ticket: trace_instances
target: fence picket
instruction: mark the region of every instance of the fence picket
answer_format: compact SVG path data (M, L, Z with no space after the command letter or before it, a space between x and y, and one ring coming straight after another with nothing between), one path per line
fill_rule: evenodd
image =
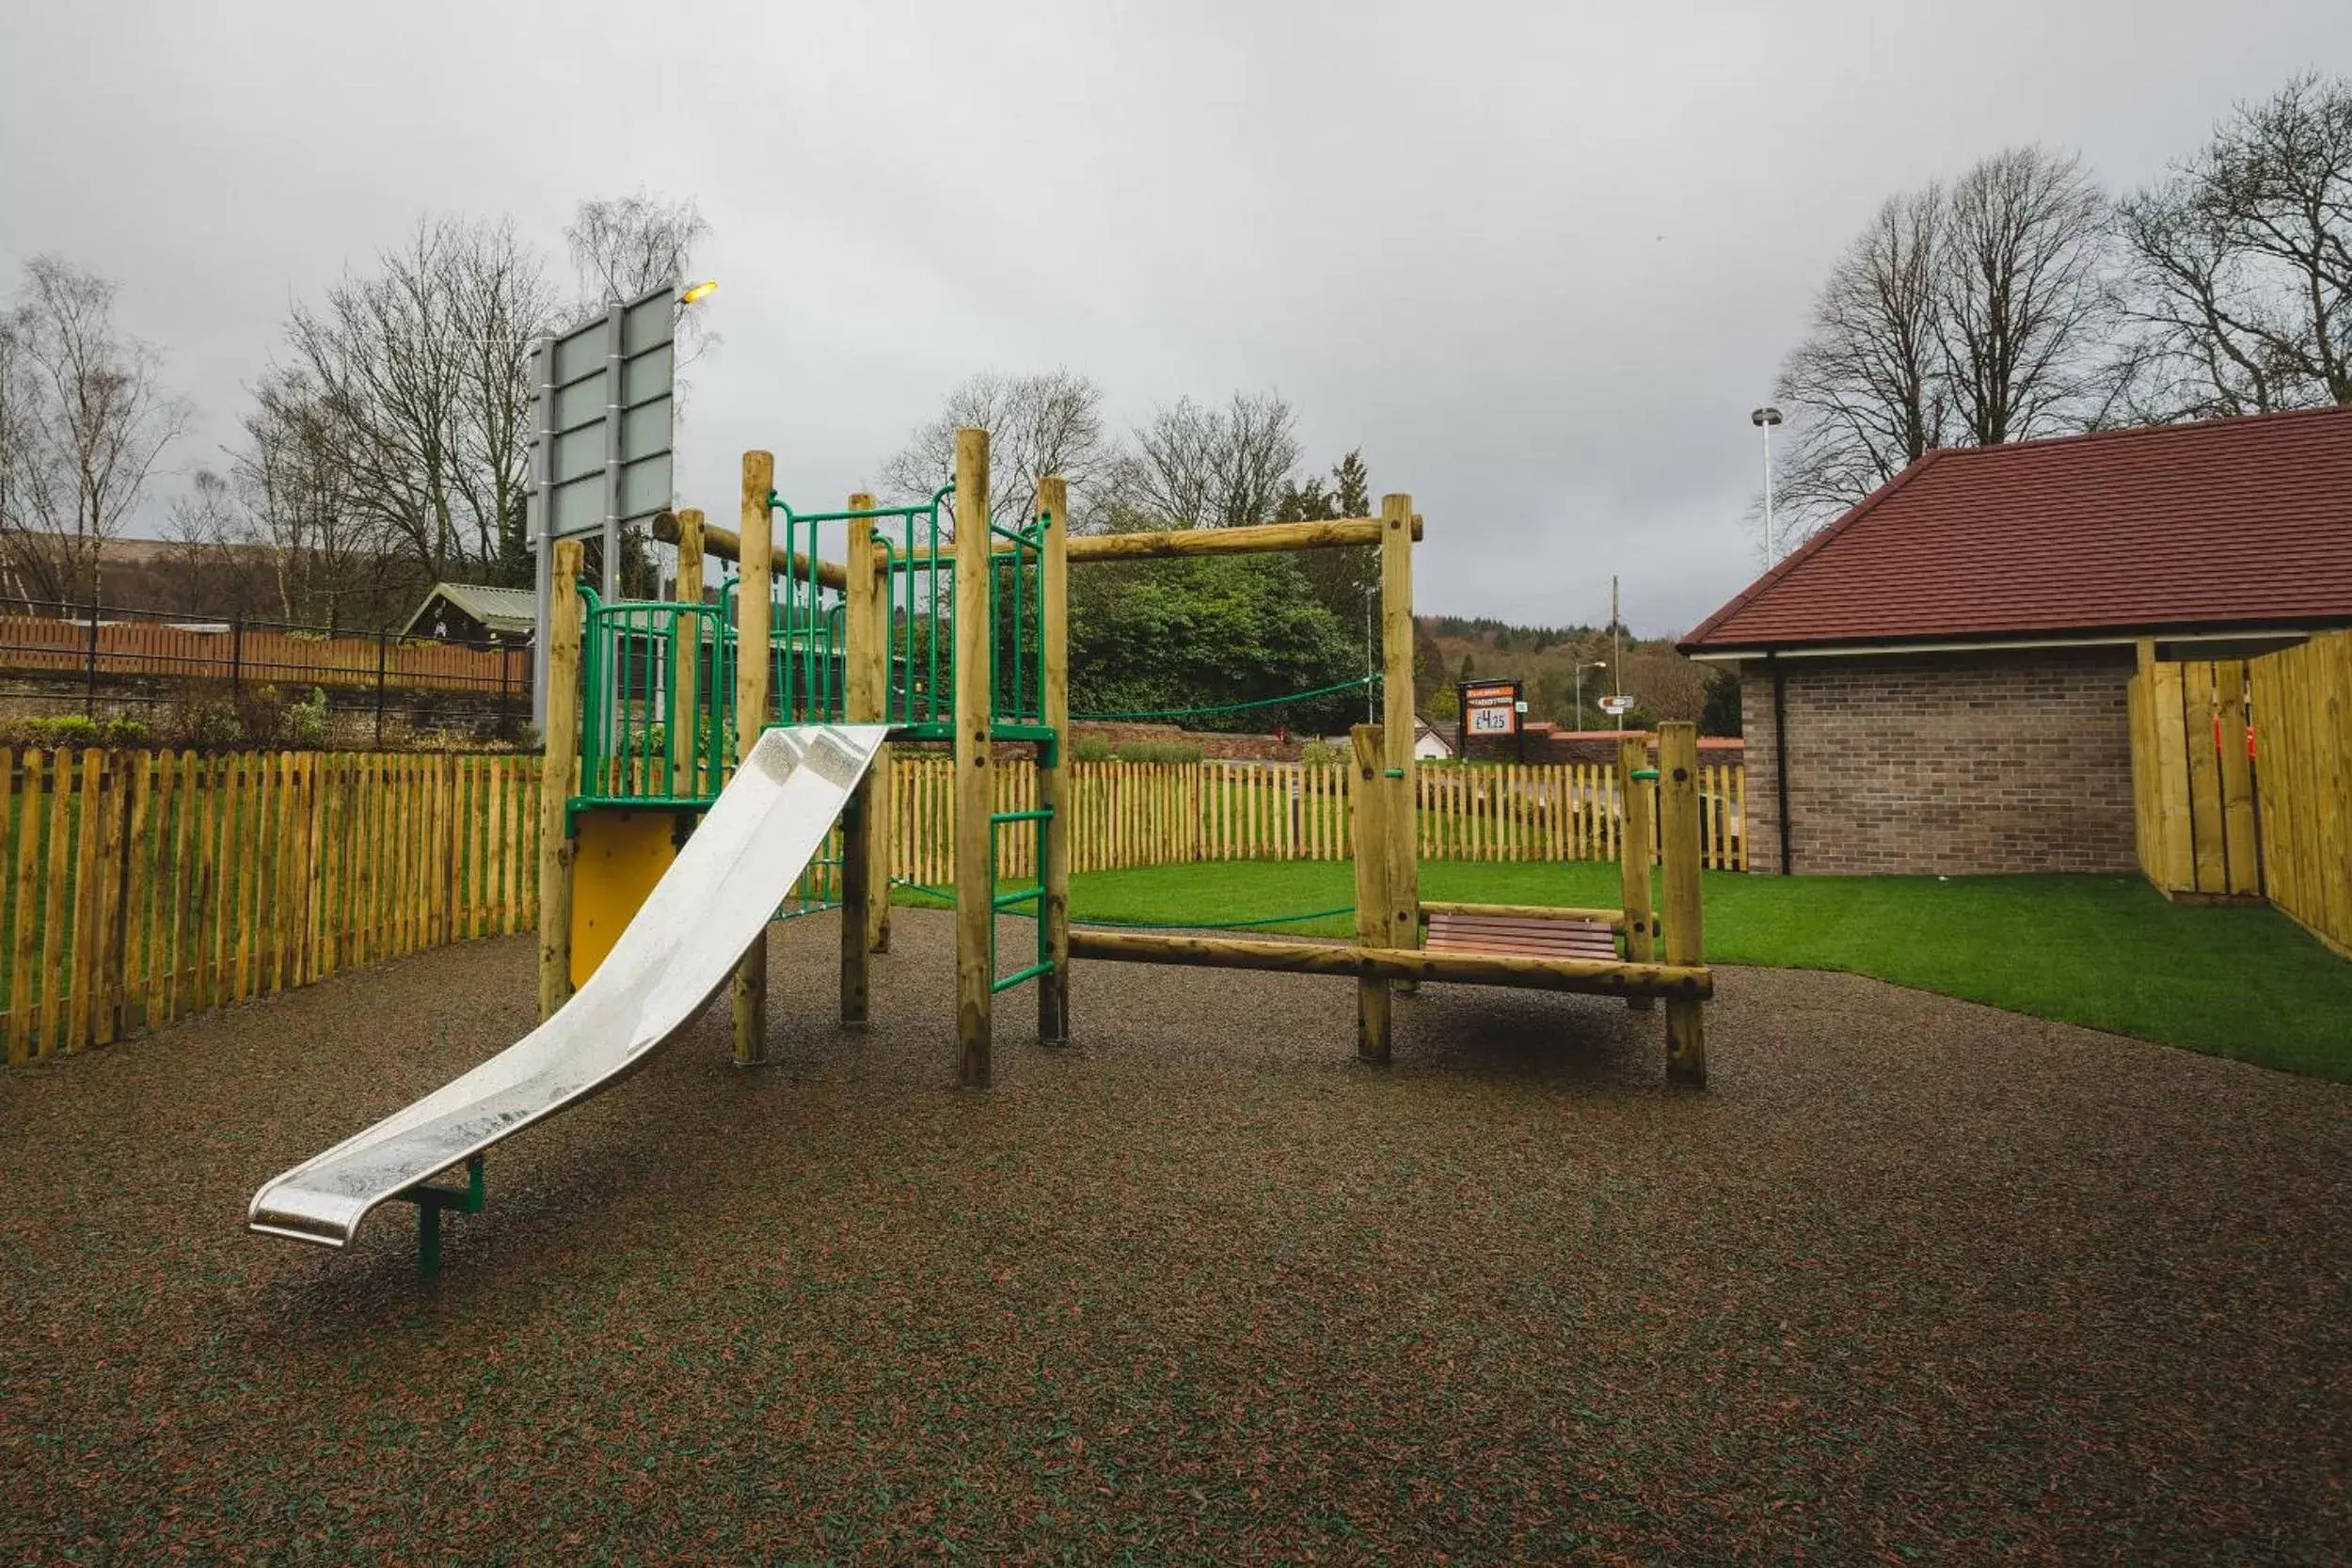
M11 848L16 857L13 900L15 915L11 935L10 1002L8 1029L8 1060L12 1067L22 1065L31 1058L35 1035L34 967L42 923L37 916L40 835L45 822L44 799L41 788L41 752L29 747L23 754L23 784L16 807L17 822Z

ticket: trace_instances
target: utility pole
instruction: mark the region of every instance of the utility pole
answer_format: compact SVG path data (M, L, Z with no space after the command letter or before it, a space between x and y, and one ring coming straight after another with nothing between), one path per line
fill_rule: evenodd
M1622 695L1622 636L1619 603L1619 578L1613 573L1612 578L1610 623L1613 643L1611 666L1613 673L1612 695Z

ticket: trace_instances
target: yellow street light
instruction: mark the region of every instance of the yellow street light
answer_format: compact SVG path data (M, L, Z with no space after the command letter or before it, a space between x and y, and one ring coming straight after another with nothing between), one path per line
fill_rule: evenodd
M708 279L691 284L684 289L679 296L681 305L692 305L717 292L719 285L716 279Z

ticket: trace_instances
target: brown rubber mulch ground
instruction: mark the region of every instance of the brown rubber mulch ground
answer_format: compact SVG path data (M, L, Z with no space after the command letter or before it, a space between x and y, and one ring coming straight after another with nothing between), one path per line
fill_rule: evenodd
M740 1076L728 1067L723 1007L635 1080L490 1158L490 1212L453 1221L445 1279L418 1285L408 1209L384 1210L345 1256L243 1233L255 1186L505 1044L530 1023L532 947L521 940L447 950L1 1082L0 1560L790 1560L939 1555L1073 1560L1953 1560L2324 1561L2352 1550L2350 1096L2342 1088L1831 974L1728 972L1712 1016L1714 1088L1702 1097L1664 1089L1656 1020L1601 1001L1439 988L1402 1002L1399 1062L1384 1073L1353 1063L1349 982L1092 965L1078 969L1079 1047L1049 1055L1028 1039L1033 992L1000 997L997 1088L953 1090L947 919L902 911L866 1035L834 1028L831 923L783 927L776 940L778 1068Z

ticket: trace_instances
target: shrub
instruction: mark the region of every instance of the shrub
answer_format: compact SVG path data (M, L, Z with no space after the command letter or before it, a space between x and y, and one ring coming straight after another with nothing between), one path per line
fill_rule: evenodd
M84 749L103 744L103 731L100 725L86 717L75 715L52 718L31 718L15 721L8 726L14 743L40 748Z
M1181 741L1147 740L1125 743L1118 749L1119 759L1132 763L1160 765L1194 763L1202 759L1203 750L1200 744Z
M203 750L219 750L238 745L244 738L244 730L225 683L192 682L177 687L164 711L158 727L166 743Z
M1094 763L1106 762L1114 759L1115 752L1110 742L1099 736L1087 735L1076 737L1072 747L1072 759L1078 762Z
M1326 767L1335 765L1343 760L1339 749L1320 739L1311 739L1301 750L1300 761L1304 765L1313 767Z
M272 749L281 744L288 726L288 705L275 685L246 686L233 694L232 700L235 719L246 743L260 749Z
M286 744L302 749L322 749L327 741L327 716L326 696L323 688L313 686L308 698L286 705L283 711Z

